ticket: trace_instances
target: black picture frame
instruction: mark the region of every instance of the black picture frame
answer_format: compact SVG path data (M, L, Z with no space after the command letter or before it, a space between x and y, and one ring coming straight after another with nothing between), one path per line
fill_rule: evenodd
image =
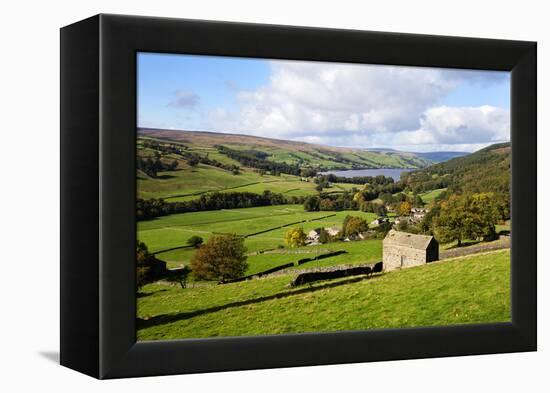
M536 42L529 42L264 25L113 15L98 15L61 29L61 364L97 378L111 378L313 365L528 351L537 349L536 310L536 105ZM499 70L511 71L512 196L511 303L511 323L245 337L136 342L135 261L136 225L135 221L136 57L137 51L379 64Z

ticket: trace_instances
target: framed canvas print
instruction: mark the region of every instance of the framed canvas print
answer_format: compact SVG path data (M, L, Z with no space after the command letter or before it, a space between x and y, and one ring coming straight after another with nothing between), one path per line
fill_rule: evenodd
M107 15L99 15L61 29L61 364L97 378L108 378L513 352L536 350L536 43L527 42Z

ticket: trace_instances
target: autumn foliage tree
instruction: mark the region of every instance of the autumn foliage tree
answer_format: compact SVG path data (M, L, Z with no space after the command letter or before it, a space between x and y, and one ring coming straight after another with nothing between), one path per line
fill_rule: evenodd
M442 242L448 242L456 240L459 247L462 243L463 239L477 239L483 237L488 237L495 234L495 225L501 218L501 212L493 193L479 193L475 194L452 195L446 200L441 202L439 215L434 220L434 231L438 239Z
M198 279L217 280L221 282L231 279L237 278L242 276L248 267L246 260L246 248L244 245L244 238L234 234L223 234L219 235L214 235L196 251L191 261L191 266L194 276Z
M319 241L320 243L325 244L331 241L332 240L332 236L330 235L328 231L323 228L320 228L319 233Z
M301 227L297 228L293 228L288 231L285 235L284 240L285 244L289 247L297 247L304 246L306 243L307 236Z
M397 211L398 215L403 216L409 215L411 210L411 203L407 201L402 201L404 202L400 202L397 207Z
M351 216L346 216L343 223L342 232L344 236L349 237L357 237L360 233L368 231L368 226L367 222L363 219L359 217Z
M325 199L321 199L319 206L320 210L323 211L332 211L336 210L336 203L330 199L326 198Z

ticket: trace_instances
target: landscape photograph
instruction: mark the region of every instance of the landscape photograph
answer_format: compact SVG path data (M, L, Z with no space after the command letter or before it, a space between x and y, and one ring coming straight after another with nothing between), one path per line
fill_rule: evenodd
M511 166L510 119L510 76L508 72L172 54L137 53L136 204L136 334L139 341L249 336L510 322Z

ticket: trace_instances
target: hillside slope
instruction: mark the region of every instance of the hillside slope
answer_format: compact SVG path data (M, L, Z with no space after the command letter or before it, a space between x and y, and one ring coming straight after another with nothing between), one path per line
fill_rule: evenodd
M434 161L415 153L404 152L389 150L379 151L325 146L294 141L282 140L246 135L230 134L207 132L152 129L146 129L140 128L138 132L139 136L175 142L182 144L189 147L211 149L217 146L222 145L233 149L265 154L266 159L270 161L321 169L357 169L380 168L422 168L431 165Z
M419 170L403 174L402 179L415 193L435 189L446 188L451 192L491 192L509 194L510 184L511 143L501 143L492 145L464 157L460 157Z
M464 152L453 152L444 151L440 152L436 152L414 153L419 156L432 161L435 163L445 162L454 158L460 157L468 155L468 153Z

